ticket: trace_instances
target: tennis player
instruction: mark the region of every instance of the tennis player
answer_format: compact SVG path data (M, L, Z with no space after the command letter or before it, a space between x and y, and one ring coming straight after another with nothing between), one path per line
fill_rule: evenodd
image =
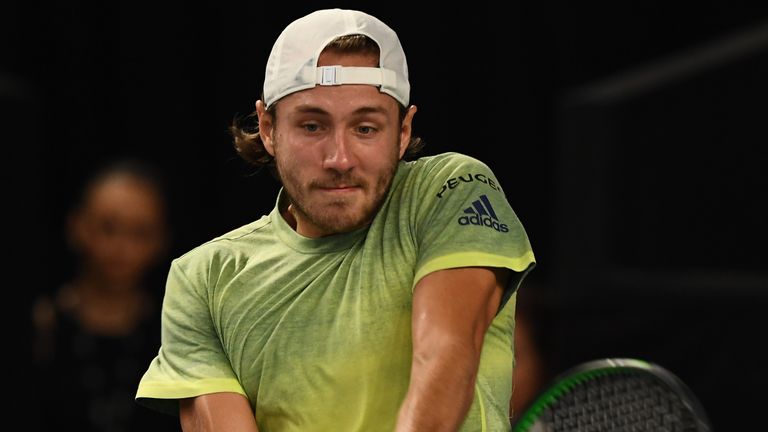
M415 158L423 142L412 133L416 108L409 100L410 87L405 53L394 30L374 16L355 10L318 10L289 24L277 38L267 62L262 98L256 102L257 129L237 121L233 129L237 151L248 163L272 167L282 186L270 214L211 240L175 259L170 267L162 313L162 346L140 382L136 397L140 404L178 415L185 431L508 431L512 384L515 295L526 273L536 264L529 240L494 172L483 161L455 152ZM473 142L472 117L478 115L463 96L457 96L456 136L471 145L489 144ZM458 55L436 69L441 73L456 74L463 59Z

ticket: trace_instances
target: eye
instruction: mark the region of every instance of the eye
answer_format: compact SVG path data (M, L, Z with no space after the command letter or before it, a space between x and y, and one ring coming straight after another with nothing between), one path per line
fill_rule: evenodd
M303 129L308 132L317 132L319 129L319 125L315 123L306 123L302 125L302 127Z
M374 127L370 126L360 126L356 128L359 134L366 135L374 133L376 130Z

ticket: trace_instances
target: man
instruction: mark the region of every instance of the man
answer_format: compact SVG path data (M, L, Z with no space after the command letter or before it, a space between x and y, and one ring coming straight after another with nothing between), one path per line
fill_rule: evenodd
M405 55L395 32L376 18L356 10L319 10L291 23L278 38L268 59L262 100L257 101L258 132L235 131L235 144L240 154L253 164L273 166L283 186L271 214L200 246L172 262L164 301L162 347L140 383L136 400L157 409L179 413L185 431L399 431L508 430L513 356L514 292L535 260L527 237L490 168L478 160L453 152L405 162L404 156L419 141L411 136L416 106L409 106L409 83Z

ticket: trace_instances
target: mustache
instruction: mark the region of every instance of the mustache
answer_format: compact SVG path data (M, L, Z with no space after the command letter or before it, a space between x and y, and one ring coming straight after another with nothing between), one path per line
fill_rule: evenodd
M367 186L367 182L363 179L357 176L350 174L338 174L329 178L319 179L315 179L310 182L308 186L315 188L333 188L354 186L363 188Z

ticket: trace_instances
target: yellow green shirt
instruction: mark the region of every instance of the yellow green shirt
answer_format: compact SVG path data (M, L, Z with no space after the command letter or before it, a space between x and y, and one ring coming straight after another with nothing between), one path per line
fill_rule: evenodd
M260 432L279 431L392 431L409 383L411 360L411 315L412 289L423 275L441 269L469 266L507 267L515 272L501 307L485 337L473 403L461 431L508 431L513 360L514 292L535 261L528 237L489 166L476 159L457 153L447 153L399 163L390 191L371 225L349 233L314 239L298 235L281 217L282 191L271 214L201 245L172 261L163 304L161 348L138 385L137 402L165 412L178 413L178 399L216 392L236 392L247 396L254 411Z

